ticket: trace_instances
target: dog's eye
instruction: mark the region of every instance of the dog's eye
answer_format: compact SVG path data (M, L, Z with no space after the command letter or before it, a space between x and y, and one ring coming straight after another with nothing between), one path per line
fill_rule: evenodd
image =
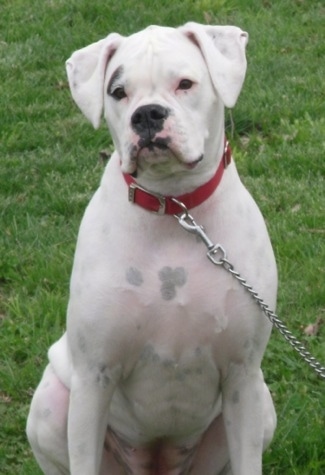
M178 89L182 90L186 90L190 89L193 85L193 81L192 81L188 79L182 79L179 84L178 87Z
M126 97L126 94L124 88L121 86L117 87L114 90L110 91L110 95L115 99L119 101Z

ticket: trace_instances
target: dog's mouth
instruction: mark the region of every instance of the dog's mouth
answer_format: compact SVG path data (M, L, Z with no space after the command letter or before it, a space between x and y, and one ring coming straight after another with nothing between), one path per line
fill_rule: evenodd
M182 162L185 166L185 167L189 169L193 169L204 159L204 155L202 153L199 158L191 162L187 163Z
M137 146L133 147L131 155L131 160L136 167L144 168L148 166L153 166L167 163L171 160L174 160L176 156L171 143L172 142L170 138L161 138L160 137L153 139L149 139L140 138L138 142Z
M136 176L139 170L143 170L148 167L154 167L163 173L167 166L168 170L170 166L168 163L177 163L187 170L192 170L197 167L204 158L203 154L199 155L199 157L190 161L179 152L178 148L174 146L172 139L169 137L142 137L138 139L137 143L131 146L129 150L129 158L127 167L123 166L124 172Z
M138 143L139 150L138 155L140 155L142 151L147 149L150 152L161 151L165 151L169 150L169 144L171 143L171 139L167 137L168 138L161 138L159 137L154 140L150 138L141 138Z
M140 139L138 143L138 147L135 159L135 162L138 163L141 159L155 163L164 162L171 158L175 159L187 169L193 169L203 160L204 156L203 154L196 159L190 162L188 162L173 149L172 144L172 140L169 138L161 138L159 137L153 140L149 139Z

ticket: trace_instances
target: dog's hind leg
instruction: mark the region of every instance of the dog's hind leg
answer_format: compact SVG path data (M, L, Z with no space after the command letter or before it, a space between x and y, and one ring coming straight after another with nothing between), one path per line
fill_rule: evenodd
M35 456L45 475L69 475L69 462L67 440L67 420L69 401L69 390L63 385L54 372L50 363L45 370L41 381L34 394L27 423L27 436Z

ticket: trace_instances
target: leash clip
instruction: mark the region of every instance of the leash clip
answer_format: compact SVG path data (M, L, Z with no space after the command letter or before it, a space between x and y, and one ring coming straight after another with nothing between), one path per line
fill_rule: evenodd
M188 232L195 235L200 238L207 248L208 249L207 256L212 263L216 265L223 265L226 260L226 253L223 247L219 244L214 244L207 235L203 226L196 223L196 222L184 204L180 201L174 198L172 198L175 203L183 210L183 213L174 216L178 221L182 228ZM217 254L221 254L221 257L217 258Z

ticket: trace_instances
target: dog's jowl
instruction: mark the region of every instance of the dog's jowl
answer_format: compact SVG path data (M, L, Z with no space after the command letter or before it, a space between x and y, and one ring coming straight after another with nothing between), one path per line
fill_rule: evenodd
M186 213L186 208L213 240L226 248L228 258L271 307L275 307L277 280L275 261L263 218L251 196L240 181L229 146L225 146L224 109L235 105L245 77L247 33L234 26L209 26L189 23L177 29L153 26L126 38L116 33L73 53L66 64L71 93L77 105L96 129L104 115L116 149L107 165L100 186L87 208L80 227L71 280L66 333L49 349L49 362L32 401L27 427L27 434L37 461L46 475L262 475L262 453L272 439L276 421L272 400L260 367L272 327L256 304L232 276L206 259L206 249L196 237L181 228L174 216Z

